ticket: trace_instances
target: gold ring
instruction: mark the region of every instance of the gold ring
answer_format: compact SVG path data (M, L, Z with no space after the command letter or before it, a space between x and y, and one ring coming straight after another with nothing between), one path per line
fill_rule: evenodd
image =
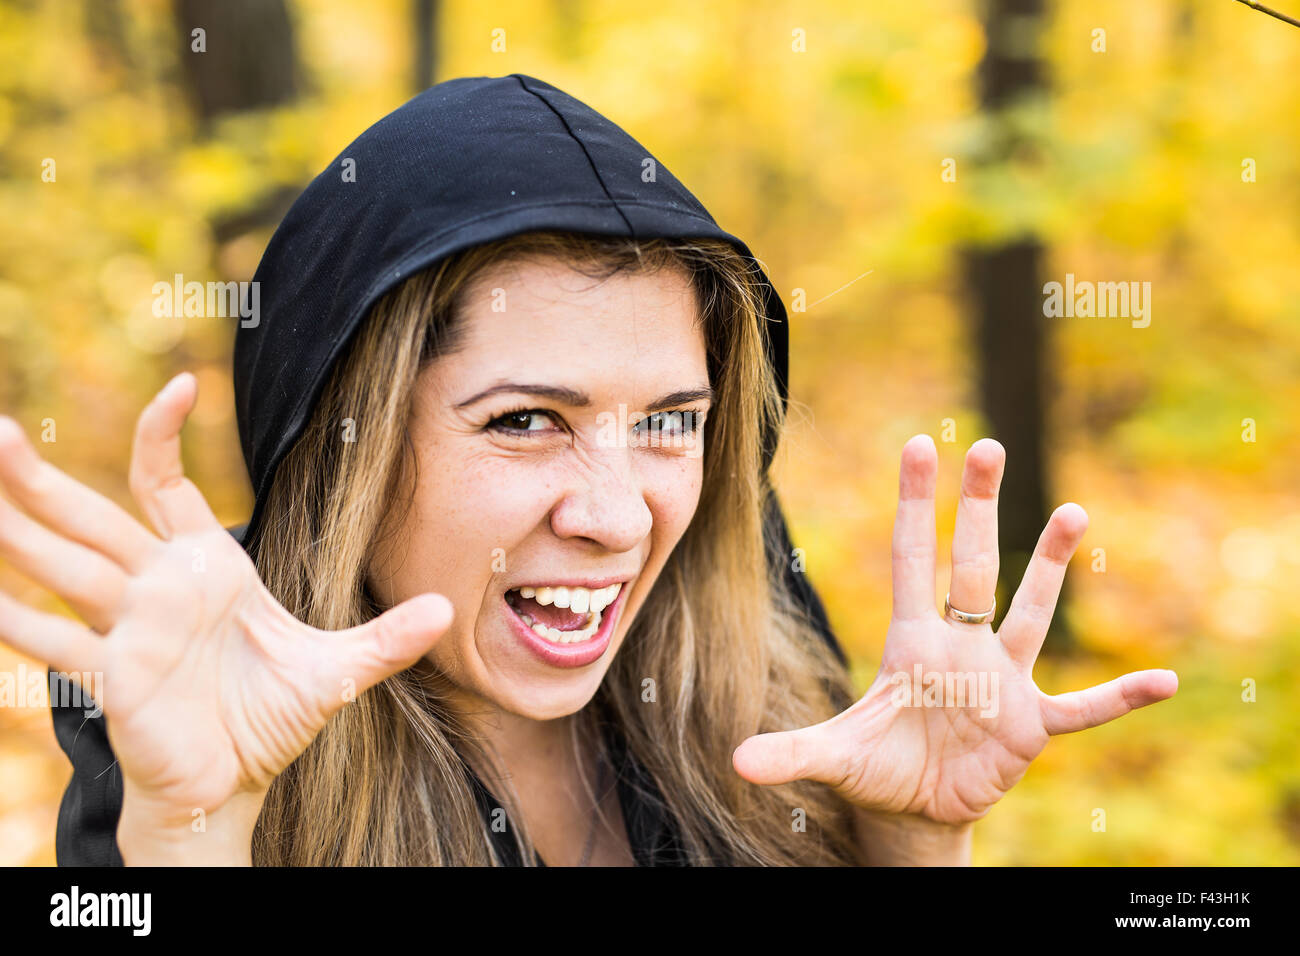
M961 623L974 624L983 624L992 620L996 606L996 598L993 599L993 603L987 612L975 614L958 610L952 607L949 601L950 594L945 595L945 616Z

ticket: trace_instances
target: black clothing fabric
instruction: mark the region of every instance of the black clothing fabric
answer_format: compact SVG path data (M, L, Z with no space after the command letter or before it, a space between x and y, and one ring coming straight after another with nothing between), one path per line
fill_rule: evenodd
M679 867L689 865L687 855L673 820L653 779L632 757L615 725L602 722L601 728L615 775L614 782L628 840L636 865L642 867ZM471 773L470 780L482 818L489 823L489 831L496 853L504 866L523 866L517 844L508 831L514 823L505 817L505 827L493 827L494 813L501 807L482 782ZM544 868L547 864L539 858L537 865Z
M51 708L57 742L72 764L73 772L62 799L56 824L56 861L59 866L123 866L123 861L115 839L123 799L123 782L115 756L109 744L105 716L86 717L83 707L63 705L57 701L78 700L66 687L66 678L51 672L51 680L57 682L57 697L52 693Z
M787 399L788 327L783 301L744 242L721 229L700 202L646 149L614 123L570 95L532 76L516 74L502 77L466 77L442 82L421 93L362 133L306 188L275 232L253 277L259 291L259 313L241 321L234 344L235 401L241 447L256 499L248 524L232 531L253 554L274 472L308 422L331 372L377 299L406 278L459 251L522 232L557 229L634 238L711 238L726 241L752 262L763 289L769 358L784 408ZM101 716L87 719L80 708L52 706L57 739L74 766L59 812L56 851L60 865L121 865L115 834L122 798L121 780ZM649 780L629 758L619 780L623 809L637 860L648 866L677 861L680 844ZM765 547L772 574L780 575L827 643L844 663L821 602L806 575L792 570L792 544L777 496L770 493L765 505ZM765 433L761 468L768 469L779 437L776 427Z

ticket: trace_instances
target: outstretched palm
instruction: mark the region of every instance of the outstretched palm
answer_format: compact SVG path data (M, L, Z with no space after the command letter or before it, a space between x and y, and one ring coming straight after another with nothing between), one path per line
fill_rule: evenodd
M297 620L270 595L243 549L222 528L198 490L181 472L178 433L196 398L194 378L187 375L174 380L140 415L131 467L131 489L157 536L115 505L41 460L13 420L0 420L0 480L22 511L0 500L0 552L36 580L62 596L90 626L34 610L0 592L0 638L62 671L103 674L99 700L123 775L127 806L146 807L150 818L171 825L187 823L196 808L211 813L236 796L258 795L312 740L329 717L357 693L417 660L447 630L453 610L444 596L420 595L361 626L335 632L320 631Z
M1053 512L999 632L987 624L962 623L936 610L934 588L936 554L934 506L937 453L929 436L918 436L903 446L900 499L893 541L893 612L879 673L863 697L843 713L812 727L748 738L734 753L735 769L750 782L771 785L804 778L826 783L853 805L876 812L916 814L942 823L957 824L979 819L1018 781L1051 736L1097 726L1176 693L1177 677L1167 669L1136 672L1086 690L1049 697L1033 684L1032 669L1049 627L1068 562L1086 529L1087 516L1079 505L1065 504ZM997 498L1005 457L1001 444L984 438L968 451L953 541L951 607L978 615L992 607L998 572Z

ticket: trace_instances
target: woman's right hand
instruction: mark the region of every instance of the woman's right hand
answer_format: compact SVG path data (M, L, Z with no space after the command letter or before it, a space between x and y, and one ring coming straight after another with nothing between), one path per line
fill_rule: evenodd
M167 385L139 416L130 471L130 489L157 536L111 502L42 460L15 421L0 416L0 482L22 512L0 498L0 554L33 579L60 595L89 624L34 610L0 591L0 639L60 672L101 674L99 702L124 781L124 802L118 837L125 862L248 862L249 838L271 781L309 745L330 716L367 688L415 663L445 634L454 613L442 595L424 593L361 626L336 632L320 631L297 620L268 593L246 553L221 525L181 467L179 432L197 397L196 379L185 372Z

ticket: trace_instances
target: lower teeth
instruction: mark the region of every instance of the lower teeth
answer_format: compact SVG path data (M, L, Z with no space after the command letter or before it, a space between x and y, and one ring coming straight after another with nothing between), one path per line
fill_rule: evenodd
M516 609L515 612L535 633L553 643L579 643L590 639L599 628L601 621L601 612L588 612L587 621L583 628L565 631L550 627L535 621L526 613Z

